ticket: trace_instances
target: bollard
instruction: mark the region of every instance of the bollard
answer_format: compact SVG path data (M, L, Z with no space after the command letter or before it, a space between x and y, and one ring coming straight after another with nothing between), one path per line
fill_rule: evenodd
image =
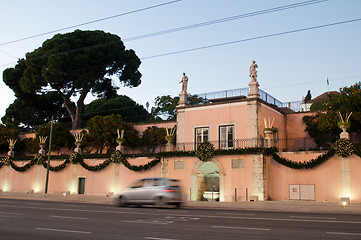
M237 188L235 188L235 202L237 202Z
M212 201L213 203L213 198L214 186L212 188Z
M248 201L248 188L246 188L246 201Z

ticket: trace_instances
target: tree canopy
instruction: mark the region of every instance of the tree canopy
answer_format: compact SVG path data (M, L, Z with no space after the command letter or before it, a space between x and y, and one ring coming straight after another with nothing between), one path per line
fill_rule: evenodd
M155 107L152 107L151 112L152 118L155 119L176 120L176 108L179 101L179 97L174 97L173 99L170 95L166 95L164 96L159 96L155 98ZM189 105L194 105L204 103L208 102L205 99L196 95L192 95L190 94L187 99Z
M307 125L306 129L310 135L315 139L319 146L334 142L338 138L341 131L338 126L339 118L337 113L340 112L344 117L352 112L352 115L350 119L351 127L349 130L354 141L361 141L361 87L360 82L348 87L341 88L339 94L331 93L329 94L327 99L323 103L322 110L313 116L307 116L302 119Z
M52 141L52 149L58 151L63 147L67 147L69 149L73 146L75 141L74 137L66 126L60 122L57 122L53 124ZM51 123L46 123L48 124L41 125L38 130L36 134L38 140L39 136L44 136L48 137L46 141L50 141L50 139ZM48 147L48 143L45 145L47 149Z
M105 99L99 99L95 100L90 103L85 105L83 115L83 120L88 120L98 115L100 116L104 116L112 114L119 114L124 121L129 122L137 122L146 121L149 119L150 115L144 108L143 106L138 104L130 98L124 95L119 95L113 98Z
M116 140L117 136L117 129L124 130L125 134L124 133L125 145L132 146L139 144L139 139L138 132L134 128L134 127L131 123L127 123L123 121L120 115L113 114L106 116L98 116L94 117L88 121L87 125L88 133L84 137L85 142L85 146L93 146L97 153L102 153L105 148L108 152L115 149L117 144Z
M51 92L56 92L61 98L66 109L70 116L72 123L72 128L77 130L81 125L81 115L84 105L84 100L89 92L100 98L107 98L115 96L118 87L112 85L112 76L116 76L124 86L135 87L141 83L141 74L138 70L141 62L133 50L126 50L124 45L120 38L116 35L99 31L85 31L77 30L70 33L56 35L51 39L45 41L41 47L26 55L25 59L20 60L14 68L6 69L3 74L4 81L16 94L16 98L26 99L27 96L42 95ZM76 103L71 102L77 97Z

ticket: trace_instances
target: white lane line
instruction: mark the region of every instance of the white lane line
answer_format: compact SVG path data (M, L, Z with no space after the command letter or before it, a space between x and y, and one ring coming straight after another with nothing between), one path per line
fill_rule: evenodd
M163 238L151 237L144 237L144 239L157 240L177 240L175 239Z
M17 218L15 216L9 215L0 215L0 218Z
M269 231L272 229L262 228L254 228L240 227L224 226L211 226L214 228L220 228L233 229L248 230L254 230L265 231Z
M165 222L149 221L144 221L140 220L136 221L128 221L124 220L121 222L130 223L147 224L151 224L166 225L172 223L174 222Z
M44 228L35 228L36 230L49 231L61 232L74 233L87 234L91 234L92 232L79 231L71 230L58 229Z
M325 219L330 220L334 220L337 218L331 217L333 218L329 217L321 217L315 216L317 217L305 216L290 216L288 217L293 218L308 219L321 219L325 220Z
M58 216L54 215L49 217L57 218L72 219L85 220L89 218L78 217L64 216Z
M74 207L78 208L79 207L83 207L83 208L87 206L77 205L73 205L67 204L62 206L67 207Z
M0 214L14 215L24 215L21 213L16 213L4 212L0 212Z
M361 236L361 233L349 233L335 232L327 232L327 234L340 235L348 235Z
M254 214L245 214L231 213L216 213L222 215L238 216L254 216Z

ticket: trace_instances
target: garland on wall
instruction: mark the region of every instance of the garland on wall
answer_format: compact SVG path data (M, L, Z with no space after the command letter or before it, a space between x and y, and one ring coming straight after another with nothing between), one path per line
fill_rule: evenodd
M158 157L154 160L151 161L146 164L140 165L131 165L125 157L120 151L117 151L112 154L110 158L97 165L89 165L84 162L84 160L80 154L74 152L70 155L69 159L64 160L64 162L57 166L49 166L49 171L59 171L63 169L70 163L75 164L79 164L85 169L89 171L99 171L105 168L112 162L117 164L121 163L131 171L143 171L148 170L160 163L160 157ZM9 156L5 156L0 163L0 168L5 165L6 166L11 166L14 170L19 172L23 172L29 169L36 164L41 165L45 168L47 168L47 161L45 161L44 157L39 154L36 154L33 159L23 166L20 167L16 165L14 159Z
M59 171L65 168L70 163L75 164L79 163L83 168L89 171L99 171L107 167L111 163L119 164L121 163L127 168L132 171L143 171L148 170L159 164L162 157L176 157L197 156L202 161L208 161L215 155L231 155L260 154L271 155L276 162L287 167L295 169L309 169L318 166L326 161L336 154L342 157L348 157L353 153L361 158L361 151L357 148L348 140L344 139L340 139L335 144L335 148L330 150L314 159L303 162L296 162L279 156L276 148L258 148L224 149L214 150L214 146L210 143L200 144L197 151L184 151L166 152L154 154L155 159L143 165L131 165L123 154L118 150L113 153L110 158L97 165L89 165L85 163L83 158L79 153L73 152L62 164L55 166L49 166L49 171ZM45 168L47 168L47 162L41 154L36 154L33 159L26 164L20 167L15 164L13 157L7 156L0 161L0 168L3 166L10 166L15 170L19 172L24 172L34 165L41 165ZM140 157L137 155L132 155L135 157Z
M276 152L272 152L271 154L274 160L278 163L287 167L295 169L308 169L313 168L320 165L329 159L335 154L335 150L333 149L332 149L327 152L319 156L315 159L312 159L308 161L302 162L297 162L289 160L285 158L279 156Z

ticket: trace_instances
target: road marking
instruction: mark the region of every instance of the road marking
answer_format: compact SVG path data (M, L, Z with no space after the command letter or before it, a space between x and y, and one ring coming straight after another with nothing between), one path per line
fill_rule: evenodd
M87 234L91 234L92 232L79 231L71 230L58 229L44 228L34 228L37 230L50 231L63 232L74 233Z
M0 214L4 214L13 215L24 215L21 213L16 213L4 212L0 212Z
M201 218L193 217L187 217L181 216L183 217L173 216L167 216L164 218L169 219L170 219L174 221L181 221L185 222L186 221L198 220Z
M304 222L327 223L335 223L356 224L361 224L361 221L351 221L329 220L307 219L301 219L279 218L256 217L238 216L231 216L209 215L205 215L183 214L179 214L180 216L193 217L215 218L220 219L220 218L229 219L235 219L258 220L275 221L296 222ZM153 213L137 212L115 211L96 210L80 209L72 209L44 207L16 206L18 205L0 205L0 207L14 208L25 209L34 209L49 210L62 211L83 212L102 213L117 214L121 214L144 215L165 215L163 216L176 215L174 214L160 214L158 211L157 214Z
M240 227L224 226L211 226L214 228L220 228L233 229L248 230L254 230L265 231L269 231L272 229L260 228L254 228Z
M309 219L325 219L330 220L334 220L337 218L323 217L318 217L304 216L289 216L290 218L294 218Z
M15 218L15 216L7 215L0 215L0 218Z
M81 207L85 207L87 206L77 205L73 205L67 204L62 206L69 207L77 207L75 208Z
M152 221L145 221L141 220L133 221L128 221L124 220L121 222L129 223L133 223L148 224L154 224L163 225L167 225L174 222L170 221L166 222Z
M217 214L223 215L238 216L254 216L254 214L244 214L230 213L219 213Z
M349 233L335 232L327 232L327 234L340 235L350 235L361 236L361 233Z
M144 237L144 239L157 240L177 240L175 239L163 238L149 237Z
M78 217L64 216L56 216L54 215L49 217L58 218L72 219L85 220L89 218Z

